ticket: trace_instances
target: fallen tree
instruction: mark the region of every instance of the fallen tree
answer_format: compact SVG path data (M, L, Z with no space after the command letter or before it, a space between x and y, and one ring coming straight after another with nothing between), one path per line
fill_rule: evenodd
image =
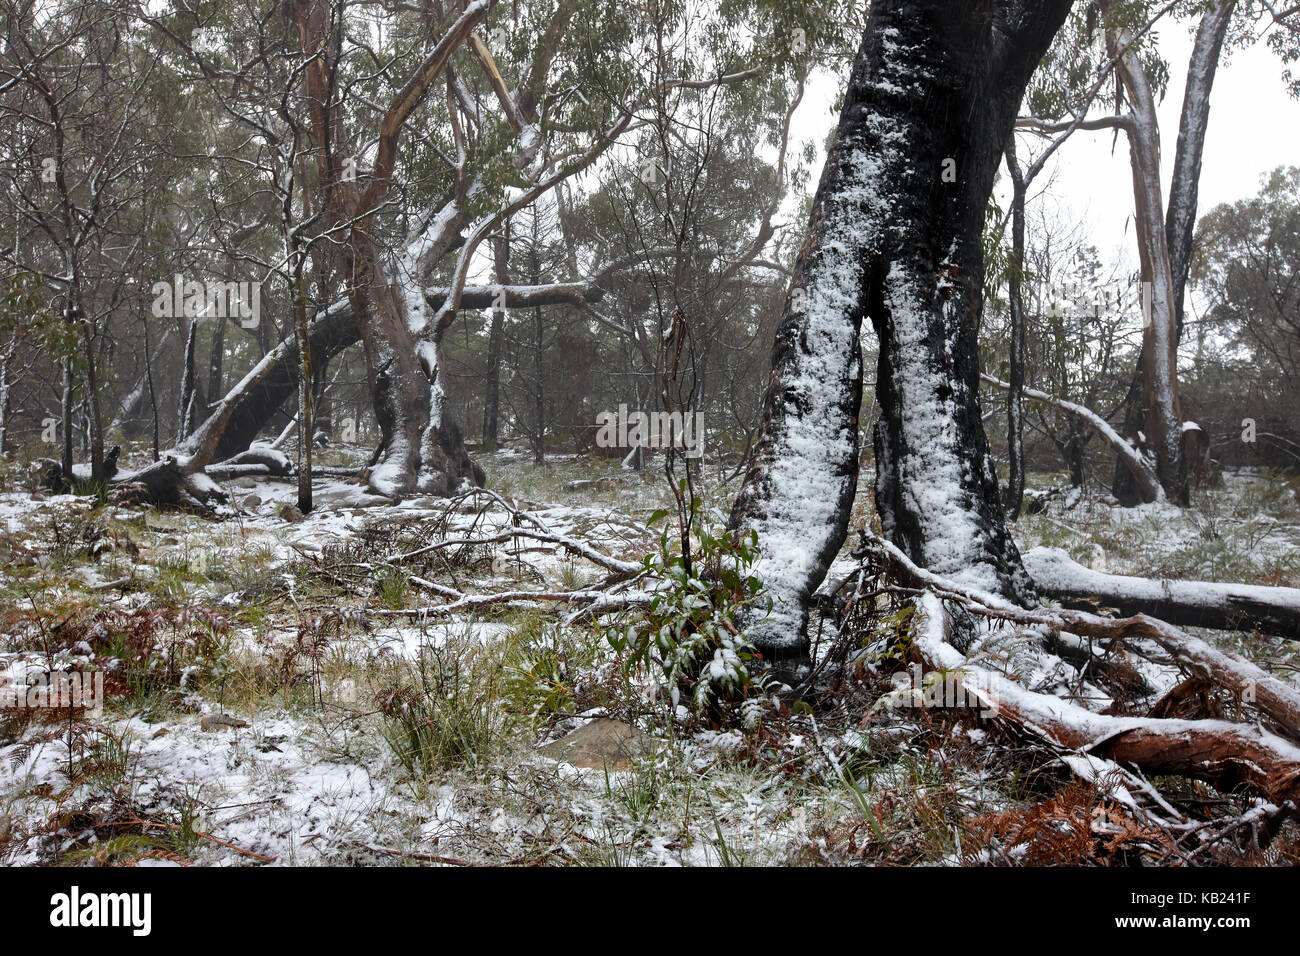
M1160 580L1103 573L1075 563L1063 549L1037 547L1023 556L1024 564L1041 594L1072 604L1099 604L1117 609L1122 615L1147 614L1180 626L1195 626L1226 630L1255 630L1274 636L1300 640L1300 589L1176 580Z
M884 576L912 598L915 611L909 634L911 652L927 667L956 678L969 701L1003 725L1077 759L1064 761L1076 771L1096 758L1149 773L1181 775L1203 780L1228 791L1239 785L1277 802L1300 800L1300 690L1272 676L1250 662L1214 648L1168 623L1145 615L1116 619L1078 611L1022 608L995 594L973 589L920 568L893 544L866 534L854 554L863 561L863 575ZM1170 655L1179 668L1228 691L1244 706L1255 706L1273 729L1218 719L1179 719L1095 712L1059 696L1034 692L951 646L954 612L1086 637L1142 655L1142 642L1152 641Z
M1042 391L1022 386L1021 394L1024 399L1049 405L1082 420L1091 428L1116 452L1118 460L1124 463L1131 473L1136 486L1141 492L1145 501L1151 502L1164 500L1165 495L1156 473L1154 462L1121 436L1104 418L1083 405L1054 397ZM1011 391L1011 384L983 372L980 379L1005 391Z

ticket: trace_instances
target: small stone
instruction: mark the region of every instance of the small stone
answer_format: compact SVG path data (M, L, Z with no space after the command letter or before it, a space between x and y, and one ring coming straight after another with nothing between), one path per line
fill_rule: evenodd
M606 718L598 718L566 736L539 749L542 755L580 768L617 770L629 768L636 757L648 751L649 740L637 729L623 722Z
M279 517L283 520L287 522L295 523L303 520L304 516L297 506L292 504L286 504L279 510Z
M206 732L218 730L224 727L231 728L245 728L249 726L247 721L224 714L209 714L201 718L201 729Z
M262 503L262 499L257 494L250 494L241 499L240 503L243 508L251 510L259 507Z

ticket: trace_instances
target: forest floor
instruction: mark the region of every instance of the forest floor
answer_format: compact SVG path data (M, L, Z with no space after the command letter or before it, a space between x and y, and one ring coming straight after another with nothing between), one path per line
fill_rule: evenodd
M249 478L231 485L232 505L216 518L33 492L17 465L0 476L0 692L54 671L97 670L104 674L104 710L0 708L0 864L112 865L747 864L1172 863L1180 858L1157 834L1115 824L1125 810L1102 784L1078 782L1056 756L1006 734L995 724L928 709L875 707L898 668L886 651L862 656L835 698L773 707L755 730L712 726L673 711L645 674L627 670L610 641L619 617L566 625L545 607L495 606L444 617L422 617L415 609L440 603L439 586L470 594L529 588L572 590L603 579L606 572L563 549L524 540L410 554L451 535L508 529L508 515L481 500L386 503L341 480L321 480L310 516L294 514L292 483ZM1291 488L1277 476L1235 472L1186 511L1159 505L1123 510L1092 494L1061 495L1015 528L1020 546L1059 546L1088 566L1147 576L1300 586L1300 514ZM525 456L505 452L482 459L493 489L555 530L624 560L639 561L660 546L646 519L671 500L661 470L626 473L616 463L561 456L538 468ZM620 721L634 737L613 769L582 768L538 751L597 718ZM1289 681L1300 675L1300 642L1196 630L1218 646L1244 653ZM1190 815L1240 817L1255 801L1180 779L1153 780L1166 798ZM1300 858L1300 841L1291 825L1267 850L1223 845L1232 862L1275 863ZM705 467L706 499L718 508L735 492ZM872 509L865 489L855 513L864 521Z

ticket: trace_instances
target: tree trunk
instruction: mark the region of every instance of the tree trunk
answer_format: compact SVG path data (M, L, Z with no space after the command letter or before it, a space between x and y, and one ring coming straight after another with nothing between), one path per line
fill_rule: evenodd
M313 392L315 385L313 378L312 355L308 328L306 292L303 277L303 258L299 250L290 248L291 259L294 263L293 286L295 329L300 354L298 384L298 454L297 507L304 515L312 511L312 455L314 444Z
M189 436L196 424L196 381L195 354L198 324L197 320L190 320L186 333L182 377L180 385L180 396L178 410L177 444L181 443Z
M1142 350L1146 440L1155 453L1157 475L1168 498L1181 506L1189 503L1188 474L1182 451L1182 418L1177 373L1177 333L1174 309L1174 278L1170 261L1170 251L1164 227L1164 206L1160 175L1160 136L1154 96L1150 82L1135 55L1123 51L1117 69L1133 110L1128 128L1135 203L1135 226L1138 238L1141 269L1144 330ZM1120 53L1132 42L1126 32L1111 36L1111 48Z
M984 215L993 180L1028 80L1070 9L1070 0L1035 2L876 0L869 18L776 339L760 440L730 521L734 530L757 532L762 553L756 568L776 606L767 620L747 622L747 633L782 677L799 676L808 663L808 602L845 539L857 481L857 433L862 381L859 333L863 318L870 316L880 341L876 503L886 533L919 563L1021 601L1034 594L1005 525L978 404L977 328L982 304Z
M61 467L65 481L70 485L74 481L73 470L74 461L73 444L73 385L72 362L70 357L65 357L62 361L60 438L61 448Z
M287 401L295 395L299 372L299 350L295 335L289 337L272 350L218 403L213 411L176 450L187 457L199 456L203 463L230 458L247 449ZM349 303L340 301L316 317L308 326L308 336L314 361L325 362L357 342L360 334Z
M1237 6L1236 0L1221 0L1204 17L1199 25L1188 70L1175 159L1165 220L1165 232L1170 271L1172 311L1176 342L1181 339L1186 285L1188 280L1199 197L1199 182L1210 109L1210 100L1226 35ZM1125 401L1124 435L1134 436L1145 429L1146 415L1143 385L1148 358L1145 340ZM1116 464L1112 492L1122 505L1131 506L1147 500L1127 467L1121 461Z
M1005 503L1008 518L1014 520L1019 517L1023 503L1025 480L1023 433L1023 393L1025 374L1025 330L1023 288L1026 238L1026 214L1027 184L1015 152L1016 145L1013 133L1006 148L1006 160L1013 184L1012 211L1012 255L1009 270L1009 376L1007 400L1009 472Z
M504 307L493 309L489 333L484 401L483 436L484 449L492 453L497 449L499 433L500 371L502 339L506 314ZM493 241L495 272L495 279L503 288L509 284L509 257L510 249L509 226L507 222L500 237Z
M214 324L209 362L209 372L207 394L214 402L217 397L224 394L223 383L224 345L227 321L224 317L217 317Z

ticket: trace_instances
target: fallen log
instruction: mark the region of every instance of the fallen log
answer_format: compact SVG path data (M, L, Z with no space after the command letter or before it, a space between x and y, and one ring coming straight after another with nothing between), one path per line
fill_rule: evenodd
M1300 639L1300 589L1174 580L1159 580L1101 573L1074 562L1065 551L1055 548L1036 548L1023 555L1023 562L1039 593L1073 606L1098 604L1115 608L1124 615L1148 614L1175 625L1203 627L1224 630L1253 630L1294 640Z
M200 468L196 469L184 458L170 454L115 483L114 487L121 491L128 492L137 500L142 490L146 500L158 506L171 505L209 511L214 503L226 503L229 499L227 493Z
M863 543L854 552L857 557L870 555L891 565L902 579L959 604L973 613L1023 624L1043 625L1077 635L1104 640L1152 639L1189 669L1240 696L1253 700L1261 711L1269 715L1284 734L1300 742L1300 690L1269 674L1251 662L1216 648L1164 621L1142 614L1119 620L1076 610L1024 609L994 595L959 586L917 566L892 543L863 535Z
M1300 747L1259 727L1216 720L1180 720L1108 716L1095 713L1060 698L1030 691L991 671L973 665L945 639L949 626L941 599L934 593L925 593L917 601L912 647L928 668L941 670L961 682L966 699L976 701L981 712L993 714L993 719L1053 747L1115 762L1121 766L1137 766L1147 773L1184 775L1209 782L1226 792L1243 785L1273 801L1300 800Z

